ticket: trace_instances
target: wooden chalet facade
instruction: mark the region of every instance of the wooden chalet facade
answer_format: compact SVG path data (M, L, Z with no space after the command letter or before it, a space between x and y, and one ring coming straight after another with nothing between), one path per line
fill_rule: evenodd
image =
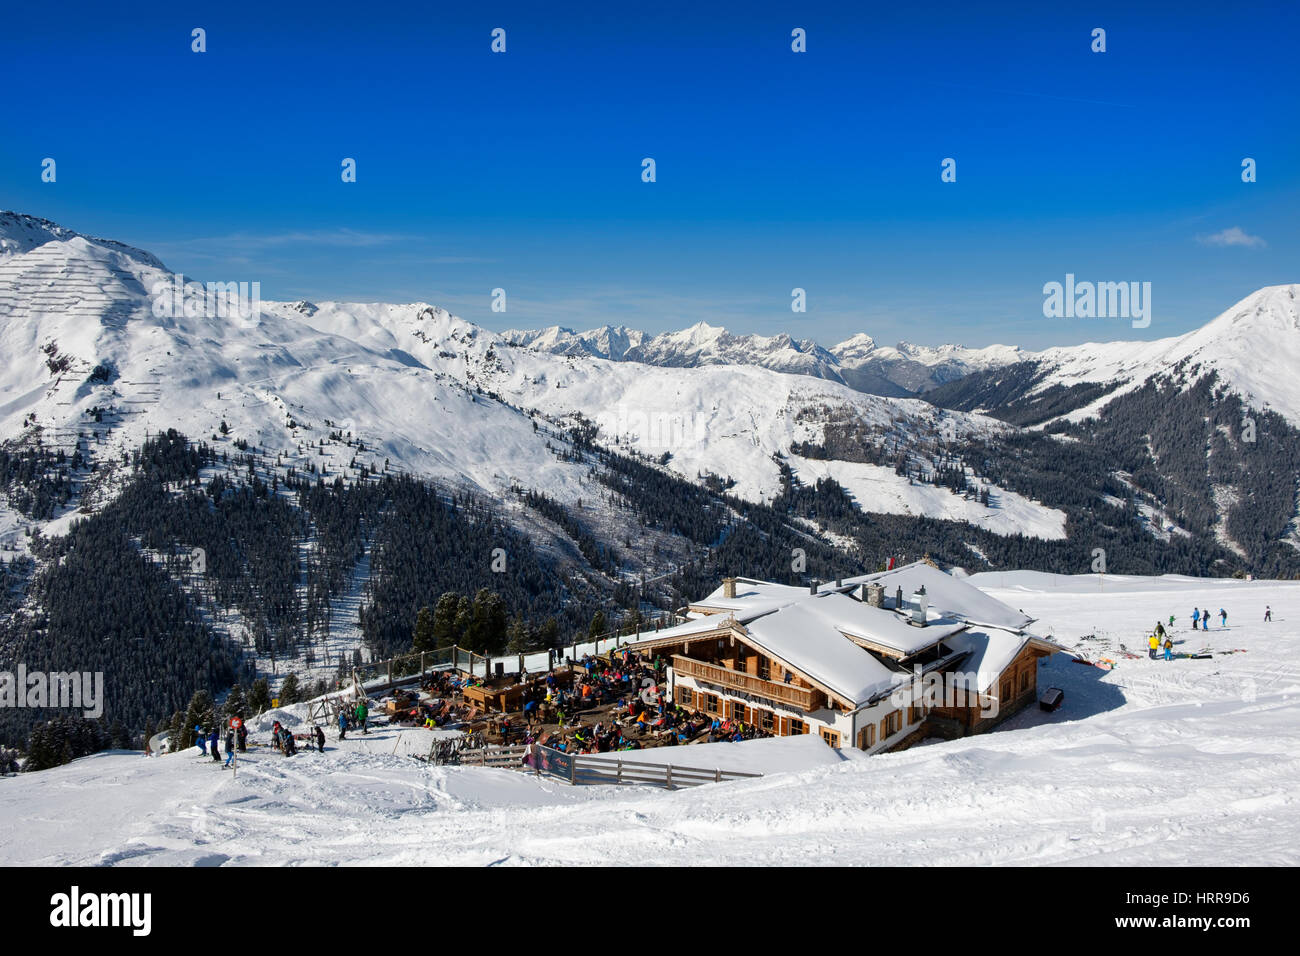
M831 746L878 752L902 748L928 736L955 736L984 731L1037 698L1037 661L1060 648L1021 630L1030 620L965 583L929 566L910 565L888 575L900 582L892 599L882 594L886 584L873 575L805 589L745 579L727 579L717 591L687 608L690 621L648 636L628 646L668 661L671 699L678 705L722 719L741 720L778 736L816 734ZM948 696L919 694L922 678L947 689ZM904 582L920 587L911 601L902 595ZM962 615L963 611L994 620L978 624Z

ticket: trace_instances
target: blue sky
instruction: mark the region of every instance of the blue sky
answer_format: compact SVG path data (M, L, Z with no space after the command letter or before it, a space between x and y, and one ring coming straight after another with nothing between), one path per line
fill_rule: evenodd
M883 342L1045 345L1175 334L1203 323L1257 287L1300 279L1300 71L1294 62L1298 4L1010 4L982 11L959 5L612 3L427 5L175 3L22 5L7 9L0 44L0 205L148 248L187 277L261 282L263 298L432 301L491 328L623 324L658 331L706 321L743 332L788 332L829 344L863 330ZM1137 332L1123 319L1044 319L1042 286L1070 272L1082 280L1152 282L1153 323ZM207 29L207 53L190 52L191 28ZM56 158L58 182L40 182L41 159ZM492 28L507 29L507 53L490 52ZM506 288L508 312L490 312L490 291ZM790 312L793 287L807 289L807 313ZM358 160L358 182L341 182L342 158ZM957 183L939 181L944 157L957 159ZM806 29L808 53L790 51L792 28ZM1257 160L1258 182L1241 183L1241 160ZM1090 51L1092 28L1107 29L1107 52ZM641 182L642 158L656 159L657 183Z

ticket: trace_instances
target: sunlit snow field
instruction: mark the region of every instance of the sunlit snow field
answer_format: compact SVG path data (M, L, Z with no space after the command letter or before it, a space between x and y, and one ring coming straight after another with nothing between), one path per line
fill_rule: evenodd
M673 792L635 788L579 788L506 770L430 767L406 755L428 749L428 732L385 730L339 743L331 731L327 751L283 758L266 749L246 757L237 778L191 752L159 758L121 752L94 756L54 770L0 780L0 861L9 864L684 864L1295 864L1300 858L1300 820L1294 797L1300 783L1300 668L1294 660L1300 584L1159 578L1069 577L1021 572L977 575L973 582L1040 619L1033 628L1119 664L1108 672L1057 655L1040 670L1039 687L1062 686L1066 704L1053 715L1026 709L992 734L871 758L829 750L815 737L751 742L715 758L708 745L684 748L676 755L682 764L758 769L764 778ZM1142 630L1176 614L1179 650L1246 650L1205 660L1153 661L1117 656L1119 642L1141 652ZM1188 620L1194 603L1215 613L1215 627L1192 636ZM1229 610L1229 629L1217 627L1219 607ZM1262 622L1265 604L1275 612L1271 625Z

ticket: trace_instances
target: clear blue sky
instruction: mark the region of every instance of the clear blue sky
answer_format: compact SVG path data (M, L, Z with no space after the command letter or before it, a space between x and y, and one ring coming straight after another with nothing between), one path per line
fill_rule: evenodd
M979 11L976 4L606 3L388 4L174 3L9 5L0 42L0 205L151 249L174 269L199 279L261 281L263 298L433 301L492 328L624 324L657 331L703 320L739 331L788 332L830 344L862 330L885 342L1045 345L1177 333L1200 324L1259 286L1300 280L1300 76L1295 54L1300 4L1029 3ZM1083 280L1152 282L1153 324L1139 333L1121 319L1044 319L1041 286L1070 272ZM507 289L508 313L489 312L491 288ZM491 28L507 29L507 53L489 52ZM808 313L790 312L792 287L807 289ZM208 52L190 53L191 28L206 28ZM807 29L808 53L790 51L791 28ZM342 158L358 160L358 183L340 181ZM1240 162L1256 158L1259 182L1242 184ZM1092 28L1107 29L1107 53L1090 52ZM940 182L942 158L957 159L957 183ZM56 158L58 182L40 182L40 161ZM641 158L657 160L657 183L641 182Z

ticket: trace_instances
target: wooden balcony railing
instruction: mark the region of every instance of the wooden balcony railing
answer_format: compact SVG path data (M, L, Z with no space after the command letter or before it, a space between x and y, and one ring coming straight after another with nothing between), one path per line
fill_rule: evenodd
M674 669L678 673L721 686L794 706L806 711L814 710L820 693L812 689L767 680L751 675L675 654L672 659Z

